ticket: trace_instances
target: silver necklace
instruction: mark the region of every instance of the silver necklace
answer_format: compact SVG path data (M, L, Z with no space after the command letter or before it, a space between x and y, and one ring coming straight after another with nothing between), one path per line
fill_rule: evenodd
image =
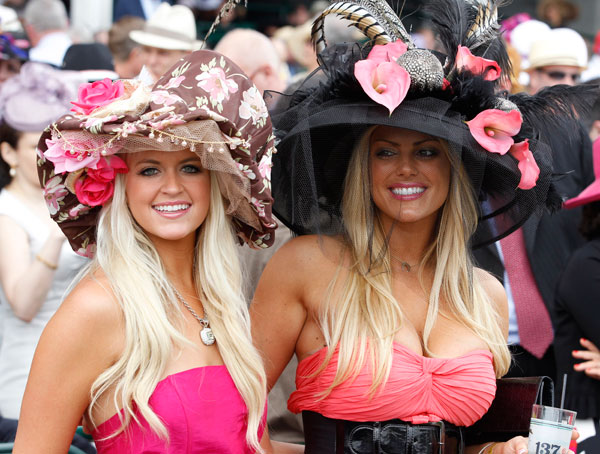
M392 254L390 254L392 258L396 260L400 263L401 269L402 270L407 272L411 272L412 268L413 267L417 264L411 266L408 262L404 261L397 257Z
M202 329L200 331L200 338L203 343L208 346L214 344L216 340L213 332L209 325L209 319L200 317L193 309L185 300L175 287L173 286L173 290L175 294L180 301L189 311L198 322L202 325Z

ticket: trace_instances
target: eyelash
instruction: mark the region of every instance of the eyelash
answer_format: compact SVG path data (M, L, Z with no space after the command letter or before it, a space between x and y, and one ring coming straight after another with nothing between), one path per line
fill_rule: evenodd
M194 174L199 173L202 171L200 167L189 164L185 164L181 169L182 172L188 174ZM139 173L139 175L146 176L152 176L156 175L159 171L156 167L148 167L142 169Z
M140 171L139 174L139 175L146 176L155 176L158 171L158 169L151 167L147 168L145 168Z
M424 149L420 149L417 153L421 153L423 152L428 153L424 156L422 157L426 158L431 158L435 157L439 155L439 151L437 149L425 148Z
M415 154L417 158L426 159L433 158L439 155L439 150L431 148L424 148L416 150ZM375 152L375 156L381 159L387 159L395 156L397 152L394 150L384 148Z

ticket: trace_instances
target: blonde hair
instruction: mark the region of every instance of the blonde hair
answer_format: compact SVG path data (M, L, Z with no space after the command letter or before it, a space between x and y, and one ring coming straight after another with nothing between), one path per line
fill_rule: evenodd
M124 315L125 327L125 346L121 358L98 377L91 387L91 402L88 413L102 395L110 389L115 389L113 402L117 411L123 406L122 427L110 437L124 430L132 419L139 423L133 408L134 401L139 413L159 436L168 440L168 434L164 425L148 404L175 345L183 345L189 342L178 329L183 320L179 304L154 245L133 218L126 203L125 192L125 175L118 175L115 184L115 191L112 201L103 208L98 226L96 255L90 267L90 273L99 268L105 273ZM194 278L198 294L207 313L224 362L248 409L246 440L255 450L262 452L257 435L264 411L266 398L266 379L262 361L251 340L249 315L242 291L242 275L236 250L235 237L231 221L225 213L224 204L215 172L211 172L210 208L206 219L199 229L195 251Z
M329 287L328 297L321 318L321 325L327 346L339 346L337 372L331 385L321 396L326 396L334 387L358 374L369 356L373 372L373 382L369 392L372 396L388 377L391 366L394 337L404 320L404 315L393 294L390 258L385 231L379 221L371 197L369 176L369 139L374 128L370 128L357 143L353 151L345 181L342 209L345 231L343 260L350 258L350 266L339 265L335 276ZM477 211L473 191L461 162L444 147L451 161L451 178L448 196L439 216L435 235L421 262L421 269L431 265L435 269L423 337L424 351L433 357L428 345L429 337L439 312L441 297L445 300L454 316L486 343L493 355L496 374L499 378L508 370L510 356L501 327L499 314L474 272L468 242L477 225ZM348 274L339 293L333 291L343 268L348 268ZM320 370L324 368L331 358L335 349L330 347ZM372 236L367 233L368 226L373 226Z

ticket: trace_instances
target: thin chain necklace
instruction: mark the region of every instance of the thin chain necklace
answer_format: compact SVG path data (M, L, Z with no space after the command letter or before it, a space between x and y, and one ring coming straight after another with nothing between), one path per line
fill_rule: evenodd
M414 264L412 265L405 261L397 257L390 253L390 255L391 257L399 262L401 267L401 270L408 272L411 272L412 268L418 264Z
M189 311L198 322L202 325L202 329L200 331L200 338L203 343L208 346L214 344L216 340L213 332L209 325L209 319L200 317L186 301L174 286L171 286L176 296L179 300Z

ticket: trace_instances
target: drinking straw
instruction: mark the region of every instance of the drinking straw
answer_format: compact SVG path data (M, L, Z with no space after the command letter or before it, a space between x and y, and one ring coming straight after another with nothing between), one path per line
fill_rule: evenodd
M567 379L567 375L566 372L563 376L563 384L562 388L561 397L560 409L562 410L564 407L565 394L566 390Z

